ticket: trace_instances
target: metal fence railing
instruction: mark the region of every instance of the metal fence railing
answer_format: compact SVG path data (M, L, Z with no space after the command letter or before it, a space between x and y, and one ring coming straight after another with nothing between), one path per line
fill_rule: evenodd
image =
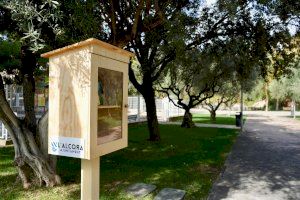
M180 116L184 114L184 110L174 106L172 102L170 102L168 98L164 98L160 99L156 99L156 106L157 116L159 121L169 121L170 116L171 117ZM143 97L139 96L132 96L128 97L128 115L131 116L136 115L136 121L146 121L147 112L146 111L146 105ZM135 119L131 117L130 119ZM130 121L128 122L132 122L132 120Z
M10 140L10 138L9 134L7 130L2 122L0 122L0 139L6 140Z
M134 122L146 121L147 120L147 116L146 105L144 98L141 96L131 96L129 97L128 98L128 119L129 123ZM174 106L172 102L170 102L168 98L164 98L160 99L156 99L156 107L158 119L160 121L169 121L169 117L181 116L184 114L184 110ZM19 116L19 117L23 115L23 108L18 108L24 105L22 102L18 102L23 99L18 97L22 96L18 94L19 93L13 94L8 92L8 100L16 100L11 105L14 111L17 110L19 111L15 113ZM0 139L9 140L10 140L10 137L8 132L3 123L0 120ZM37 116L38 119L41 116ZM16 98L12 97L15 96Z

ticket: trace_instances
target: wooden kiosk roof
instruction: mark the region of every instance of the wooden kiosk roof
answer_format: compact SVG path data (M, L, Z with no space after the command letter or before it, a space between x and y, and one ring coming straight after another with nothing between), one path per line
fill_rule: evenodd
M48 58L65 52L79 48L90 45L96 45L101 46L101 47L113 52L117 52L117 53L130 57L132 57L136 55L133 53L117 47L107 43L94 38L90 38L90 39L67 46L42 54L41 57L46 58Z

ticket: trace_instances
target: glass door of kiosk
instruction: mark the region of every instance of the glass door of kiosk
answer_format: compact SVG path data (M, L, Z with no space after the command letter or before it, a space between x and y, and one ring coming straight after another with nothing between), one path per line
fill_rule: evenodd
M123 95L123 73L119 71L116 71L99 67L98 68L98 107L97 130L97 145L100 145L109 142L117 140L122 138L122 129Z

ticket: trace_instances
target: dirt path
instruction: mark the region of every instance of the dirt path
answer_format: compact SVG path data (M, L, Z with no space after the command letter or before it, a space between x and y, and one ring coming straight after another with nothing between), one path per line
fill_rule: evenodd
M248 117L245 126L244 132L239 136L230 156L226 162L226 168L218 181L214 185L208 200L214 200L224 199L231 200L273 200L300 199L300 121L283 117L261 116L257 116L253 115Z

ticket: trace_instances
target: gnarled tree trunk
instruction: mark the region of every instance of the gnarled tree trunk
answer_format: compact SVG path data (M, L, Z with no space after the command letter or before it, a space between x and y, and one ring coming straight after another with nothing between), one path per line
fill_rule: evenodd
M36 141L33 133L30 128L26 127L25 123L16 117L5 98L5 94L2 77L0 75L0 117L5 126L8 130L12 139L15 151L14 165L15 165L17 169L24 188L28 188L33 182L39 185L45 184L47 186L52 186L60 184L60 178L55 172L55 168L49 164L48 158L43 153L39 147Z
M276 111L280 110L279 109L279 99L277 97L276 102Z
M186 128L190 128L195 127L195 125L192 119L192 114L191 114L189 109L185 109L185 112L181 126L181 127Z
M130 62L129 67L129 78L132 83L135 87L142 95L146 103L147 119L149 134L149 141L159 141L160 139L159 127L156 110L155 96L155 92L153 86L153 81L154 81L151 75L149 72L145 74L144 75L142 84L138 83L133 70L131 67L132 62Z
M32 53L29 49L29 47L25 45L21 47L21 64L19 77L20 77L22 83L23 91L25 116L24 121L25 126L29 128L34 134L34 138L35 136L37 141L40 138L37 138L36 131L36 118L34 109L35 107L34 103L35 89L34 71L36 67L37 63L36 59L36 55Z
M56 170L57 156L52 155L48 154L48 112L47 112L39 119L38 124L38 133L40 140L40 149L44 157L48 162L55 172L56 172Z
M268 89L268 85L266 82L265 85L264 90L266 99L265 100L266 106L265 107L265 111L269 111L269 98Z
M216 111L213 109L209 111L210 113L210 119L212 122L216 122Z
M10 107L6 99L5 94L2 76L0 74L0 118L9 132L12 139L15 151L14 165L16 166L19 176L24 188L28 188L32 184L51 186L53 186L61 183L60 178L56 173L55 168L55 159L47 154L47 140L43 140L47 137L47 115L40 119L38 124L35 115L34 105L35 85L34 72L37 66L36 59L36 55L31 52L27 46L22 46L21 51L21 65L18 76L18 80L23 87L23 93L25 113L25 118L21 120L14 113Z
M155 99L155 95L154 90L151 84L147 83L149 84L144 86L144 91L142 94L145 100L146 105L147 117L147 121L149 133L149 140L152 141L158 141L160 140L159 127L157 116Z

